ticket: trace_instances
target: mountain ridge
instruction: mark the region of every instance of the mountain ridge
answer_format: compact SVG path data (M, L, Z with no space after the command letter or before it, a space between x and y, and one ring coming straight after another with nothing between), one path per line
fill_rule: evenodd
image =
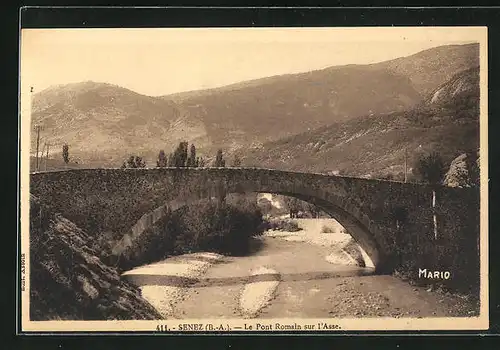
M454 44L438 46L420 51L414 54L399 57L389 60L380 62L365 64L351 64L335 65L303 72L283 74L268 76L254 79L246 80L217 87L202 89L196 89L160 95L156 96L165 99L184 99L182 95L194 96L201 95L205 93L209 94L218 91L230 90L236 88L246 87L247 85L259 85L259 83L264 84L276 78L326 71L332 69L339 69L356 66L371 66L375 67L380 66L388 66L394 69L400 62L413 57L420 57L430 53L432 54L437 50L461 49L466 50L469 48L479 49L479 45L476 43L469 43L465 44ZM479 65L479 53L475 58L476 63L472 63L472 65ZM430 91L424 91L424 94L428 93Z
M405 149L408 154L409 171L418 156L434 151L440 153L447 165L460 154L477 151L479 145L479 66L458 73L426 97L423 102L408 111L383 114L374 118L367 116L354 119L344 123L337 123L268 143L239 154L245 165L251 166L255 164L285 170L306 170L327 173L359 176L392 177L401 181L404 177ZM439 90L441 94L440 100L432 99ZM460 91L455 88L462 87Z
M430 67L427 76L434 77L437 69L440 75L451 76L464 66L473 66L478 59L478 44L438 47L436 52L445 57L433 57L431 49L409 56L370 65L351 65L335 66L304 73L282 75L237 83L220 88L209 89L210 95L204 95L204 90L196 90L186 97L185 93L157 97L143 95L114 84L89 81L53 86L36 93L33 97L32 123L43 124L42 140L53 144L51 155L57 157L63 143L70 144L70 153L84 162L101 163L105 166L116 166L132 153L142 155L151 164L161 148L169 153L182 140L194 142L199 150L209 157L218 147L233 152L336 123L371 115L376 117L385 113L400 112L410 109L422 102L425 98L413 84L412 79L419 70ZM410 59L422 62L423 58L434 61L421 63L423 68L409 68L414 63L405 61ZM418 89L425 91L432 85L440 86L434 82ZM33 132L31 143L33 151L36 141ZM452 61L446 61L447 56L453 57ZM396 73L398 69L408 75Z

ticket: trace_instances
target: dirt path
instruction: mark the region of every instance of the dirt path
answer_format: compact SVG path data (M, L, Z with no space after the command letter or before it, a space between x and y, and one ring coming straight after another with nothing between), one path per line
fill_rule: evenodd
M260 246L253 255L241 257L224 257L214 262L202 276L196 276L195 282L182 286L173 303L173 311L169 317L180 318L277 318L300 317L322 318L343 317L420 317L467 316L468 310L455 307L464 302L456 297L443 295L410 285L392 276L384 275L372 275L373 269L349 265L339 265L328 262L326 257L332 254L334 238L330 238L331 244L315 237L320 234L316 228L307 227L310 232L302 232L291 239L292 234L261 237L255 242ZM309 234L316 238L303 240Z

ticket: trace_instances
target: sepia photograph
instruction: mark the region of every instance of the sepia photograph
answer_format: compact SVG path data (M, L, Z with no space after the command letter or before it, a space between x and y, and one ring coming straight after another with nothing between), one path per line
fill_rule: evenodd
M52 331L253 332L375 330L471 330L488 328L487 27L456 27L178 28L21 29L20 43L20 134L21 142L20 311L22 332Z

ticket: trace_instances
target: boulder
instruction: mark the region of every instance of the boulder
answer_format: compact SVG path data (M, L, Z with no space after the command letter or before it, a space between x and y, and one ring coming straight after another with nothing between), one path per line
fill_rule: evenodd
M463 153L457 157L451 162L449 170L446 174L444 179L443 184L450 187L461 187L459 188L479 186L479 153Z
M117 269L107 265L99 259L99 253L91 247L91 240L87 233L65 218L52 212L50 208L41 205L37 199L32 197L30 203L30 267L29 271L30 281L30 319L35 321L42 320L101 320L124 319L160 319L161 315L141 296L139 291L136 287L121 279Z

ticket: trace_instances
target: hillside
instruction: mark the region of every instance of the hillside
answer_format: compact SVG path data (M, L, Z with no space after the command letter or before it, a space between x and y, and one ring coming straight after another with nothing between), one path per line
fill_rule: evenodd
M70 157L80 164L103 166L118 166L131 154L142 155L151 166L160 149L170 152L182 140L195 142L199 151L209 157L214 155L218 147L230 153L246 147L257 146L335 123L352 121L363 116L376 116L400 112L413 108L421 103L422 99L459 71L476 66L478 61L478 44L437 47L414 55L376 64L337 66L311 72L270 77L238 83L220 88L182 93L160 97L144 96L118 86L90 81L53 87L36 93L33 98L33 123L42 125L40 148L50 141L50 158L61 159L62 144L66 142L70 148ZM35 149L36 134L31 132L32 157Z
M441 46L423 51L414 55L376 64L337 66L305 73L264 78L235 84L221 88L183 93L163 97L178 103L190 115L196 115L204 120L210 140L214 144L223 147L235 142L239 144L249 144L275 140L336 122L343 122L359 116L405 110L414 106L425 96L459 72L479 65L479 44Z
M433 91L418 105L406 112L396 112L373 116L366 116L343 123L338 123L273 142L252 149L242 154L243 164L283 169L348 174L359 176L383 177L389 174L395 175L399 179L403 178L405 149L407 149L410 168L417 155L433 150L441 153L448 165L458 154L478 150L479 144L479 68L472 68L457 74L444 84Z
M241 143L259 142L276 139L319 127L337 121L342 121L368 113L379 113L405 109L420 100L420 95L413 88L407 78L382 70L375 70L369 67L357 66L348 66L327 70L287 76L275 77L255 86L247 86L237 89L216 91L204 96L193 97L183 101L182 106L191 115L197 115L204 120L211 141L216 145L226 145L234 141Z
M456 74L467 69L479 66L479 44L467 44L465 45L447 45L425 50L411 56L399 58L374 65L380 68L385 68L396 74L399 74L409 78L413 86L422 96L428 95L439 86Z
M34 95L32 121L43 126L41 134L43 143L50 141L52 150L51 157L59 158L63 143L67 142L70 147L70 156L88 162L99 162L119 165L130 152L155 156L159 149L174 144L187 137L195 137L199 134L204 134L204 126L195 120L187 120L178 110L174 104L168 101L138 94L129 90L109 84L90 82L84 82L49 88ZM31 135L32 155L35 148L36 135L33 131Z

